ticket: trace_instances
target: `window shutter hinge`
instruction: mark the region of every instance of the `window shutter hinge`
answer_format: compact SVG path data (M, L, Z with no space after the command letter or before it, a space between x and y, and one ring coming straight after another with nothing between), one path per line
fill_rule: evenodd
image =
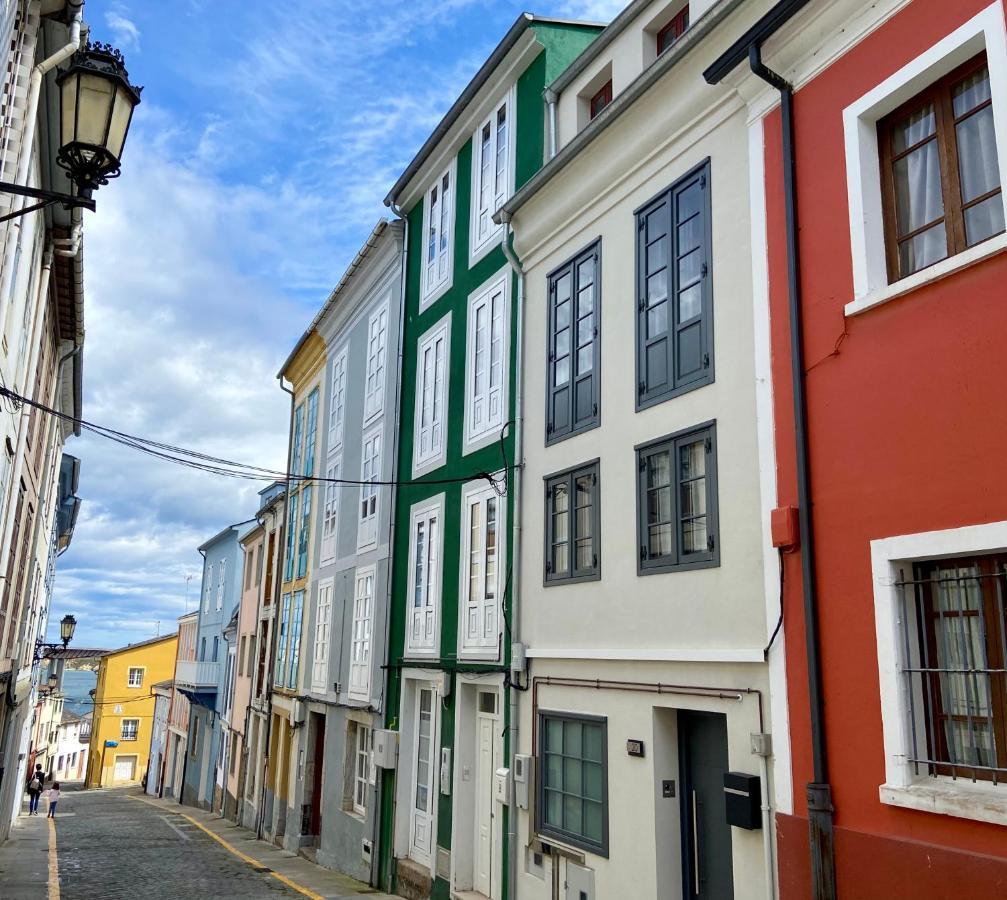
M643 231L645 224L645 220L642 216L638 218L638 230Z
M712 452L712 440L708 435L705 439L705 449L707 453Z
M713 551L715 547L715 539L711 534L708 538L707 547L708 545L708 551Z
M640 381L638 385L638 393L642 396L646 390L646 386L644 382Z
M707 184L707 178L705 174L701 176L700 181L700 186L701 188L705 188Z
M547 426L547 433L549 434L553 433L554 429L554 425L550 422Z
M641 312L645 311L647 307L646 299L641 298L638 305L638 310Z
M597 568L598 566L598 558L597 554L593 554L592 561L592 568Z
M646 467L646 460L642 455L639 459L639 471L645 471Z
M597 417L598 411L598 406L596 402L593 406L593 415Z
M708 263L704 262L701 267L701 276L706 277L708 273Z
M549 574L552 572L552 565L550 561L546 561L546 573Z
M641 561L646 561L648 557L648 553L646 545L641 545L640 550L640 557Z
M703 364L704 368L709 368L710 362L710 357L709 353L704 353L703 360Z

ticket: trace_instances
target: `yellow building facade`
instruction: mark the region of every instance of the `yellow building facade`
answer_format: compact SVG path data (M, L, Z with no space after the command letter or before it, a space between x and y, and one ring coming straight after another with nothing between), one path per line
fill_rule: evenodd
M177 634L171 634L111 651L101 658L95 692L93 721L86 784L90 788L131 785L139 783L148 766L155 701L151 686L159 682L173 679L177 652Z

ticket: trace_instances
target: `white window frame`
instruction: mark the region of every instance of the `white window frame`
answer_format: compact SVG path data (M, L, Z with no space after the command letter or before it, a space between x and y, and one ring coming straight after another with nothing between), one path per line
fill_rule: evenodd
M415 396L412 473L414 478L440 467L446 462L450 359L451 349L451 314L448 313L420 337L417 347L417 364ZM431 405L440 410L440 441L435 444L432 439L430 449L423 453L422 422L424 412L425 392L427 387L423 365L424 357L429 350L434 352L438 341L443 341L443 356L441 382L438 392L436 372L430 394ZM437 426L432 423L431 431Z
M382 428L378 427L364 433L361 444L361 481L357 511L358 532L357 537L357 548L358 552L376 547L378 542L377 536L380 511L380 487L369 482L381 480L382 468L382 451L383 437ZM377 441L377 448L372 457L367 456L367 447L373 440ZM373 460L373 471L368 469L368 460ZM365 502L369 502L370 509L365 512Z
M421 255L421 285L419 311L423 312L453 285L453 273L456 201L457 196L456 157L432 182L424 193ZM449 202L447 212L443 212L442 200L438 200L438 219L445 224L447 240L444 252L444 273L438 274L433 280L429 276L428 252L431 205L431 196L435 188L441 197L444 177L448 177L449 191ZM439 251L435 263L439 269L441 264ZM438 245L442 233L438 231Z
M366 370L364 386L364 407L363 422L365 426L371 423L382 414L384 401L386 374L389 316L389 305L385 301L372 313L368 320L366 354Z
M503 226L493 223L492 216L514 193L515 167L515 90L513 85L479 123L472 135L472 159L471 170L469 263L470 268L502 240ZM483 197L482 186L481 134L487 125L491 127L493 162L492 174L494 181L493 188L487 197L487 205L482 204ZM496 159L501 149L497 139L496 119L501 108L505 111L506 130L504 152L505 160L502 185L496 185ZM489 223L486 234L479 238L479 225L484 209Z
M146 667L132 666L128 668L127 683L127 688L138 688L142 687L146 669ZM133 684L133 672L140 672L139 682Z
M331 618L334 589L334 577L319 582L315 615L315 630L312 660L312 673L311 686L313 691L327 693L329 689L328 673L329 665L329 651L331 632Z
M325 483L324 488L322 511L322 523L319 565L323 567L333 563L336 557L338 546L338 526L340 493L343 486L330 480ZM342 455L339 451L329 455L326 465L326 479L336 479L340 478L342 463Z
M205 578L203 596L203 612L209 612L210 606L210 599L213 593L214 581L214 563L209 563L207 567Z
M443 493L413 505L410 514L409 555L406 634L405 641L405 656L410 657L438 656L440 645L440 627L443 567L445 495ZM426 579L429 590L425 592L424 599L431 610L432 622L431 626L432 640L428 642L414 641L413 602L416 589L416 546L418 530L422 523L425 527L426 534L427 564L432 570L426 573ZM437 533L432 543L429 539L431 521L437 522ZM433 551L431 564L431 546Z
M511 269L505 266L468 297L466 333L466 366L463 455L471 453L499 439L500 430L509 417L510 343ZM475 422L476 340L476 322L478 310L486 304L497 291L501 294L501 323L500 368L501 382L498 388L499 411L497 416L492 417L487 414L485 421L478 426ZM492 374L492 310L490 316L490 331L488 372ZM487 392L485 403L489 403L491 392Z
M916 775L909 759L912 755L912 736L910 699L905 687L903 668L907 664L902 625L898 582L899 567L916 561L1007 551L1007 521L878 539L870 542L886 782L879 789L881 802L885 804L1003 825L1007 825L1007 792L1002 784L996 786L989 782L972 783L962 778L956 780L948 776Z
M328 454L338 452L342 447L345 420L348 349L344 347L335 356L332 367L330 382L330 410L329 415Z
M220 562L218 577L216 599L216 610L221 610L223 605L223 596L227 570L227 558L225 557Z
M458 655L485 660L498 660L500 651L500 634L502 630L502 592L505 584L506 550L507 494L500 495L482 479L465 484L462 494L461 518L462 540L459 571L458 630ZM474 641L467 640L467 628L471 558L471 534L470 513L475 504L483 504L483 526L484 532L481 564L484 574L486 569L485 536L485 500L495 498L497 502L496 522L495 597L495 628L492 640L484 638ZM477 601L485 606L486 601L484 596Z
M350 639L350 656L348 686L348 695L352 700L368 701L370 697L371 675L374 647L374 618L376 594L376 566L359 567L355 574ZM367 579L370 579L371 591L368 599L366 592Z
M1001 3L993 3L843 110L851 246L853 266L854 299L845 306L846 316L855 315L910 292L924 284L940 279L995 253L1007 249L1007 233L991 238L889 285L884 234L881 172L877 130L877 121L984 49L987 55L1001 184L1007 191L1007 32Z
M371 750L372 742L372 727L356 721L353 759L352 785L353 783L352 806L353 812L360 816L366 816L367 810L367 802L371 781L370 777L372 756Z
M141 719L138 717L124 717L120 719L120 741L138 741L140 729ZM125 737L125 726L127 722L135 723L134 736L130 738Z

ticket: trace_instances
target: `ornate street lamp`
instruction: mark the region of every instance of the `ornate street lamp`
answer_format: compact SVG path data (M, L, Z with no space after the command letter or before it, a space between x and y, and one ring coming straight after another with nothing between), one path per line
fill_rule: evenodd
M52 203L61 203L67 210L78 206L94 211L93 190L119 175L123 149L135 106L139 103L142 89L130 83L121 52L107 44L89 43L71 57L70 66L59 74L56 80L60 90L60 145L56 159L58 165L66 170L74 186L74 194L64 194L0 181L0 191L26 196L41 201L0 217L0 222L44 207Z
M44 642L40 637L36 642L33 661L37 664L49 652L67 648L68 644L72 640L77 622L75 618L72 614L66 614L60 622L60 630L61 644Z

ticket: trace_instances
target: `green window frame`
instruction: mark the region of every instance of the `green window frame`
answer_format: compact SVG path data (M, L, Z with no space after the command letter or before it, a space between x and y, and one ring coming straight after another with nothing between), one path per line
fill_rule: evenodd
M545 477L545 528L544 581L546 585L575 583L600 579L601 570L600 465L598 459L575 468Z
M293 606L290 620L289 663L287 686L291 689L296 689L299 675L300 647L303 613L304 591L300 590L293 593Z
M295 410L294 417L294 427L292 453L292 462L291 471L296 474L300 471L302 458L302 445L304 418L304 403L300 403Z
M713 340L710 161L706 160L635 212L637 223L636 269L637 325L637 411L714 382Z
M554 838L605 857L608 857L608 773L607 718L558 712L543 711L539 713L538 732L538 793L536 807L536 830L541 835Z
M308 477L312 476L314 472L316 439L317 435L319 391L316 387L310 393L307 402L307 422L304 454L305 458L303 474Z
M302 511L301 515L298 542L297 577L300 578L305 576L307 572L312 502L312 486L307 486L301 492L301 505Z
M277 641L276 657L274 671L274 683L278 686L282 686L287 652L287 645L291 597L291 593L284 593L281 600L281 611Z
M638 574L719 566L719 530L716 452L716 423L711 421L636 447L638 467L638 539L639 547Z

